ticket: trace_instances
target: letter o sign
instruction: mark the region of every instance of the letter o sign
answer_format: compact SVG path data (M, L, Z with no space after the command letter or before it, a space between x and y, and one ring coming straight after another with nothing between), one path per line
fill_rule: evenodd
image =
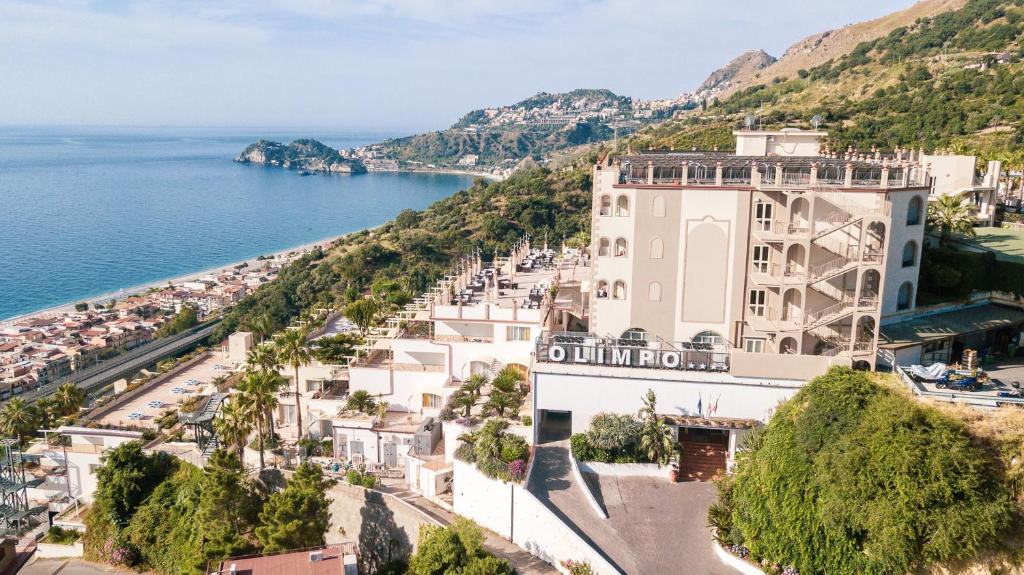
M553 362L563 362L565 359L566 353L564 348L560 346L550 346L548 352L548 359Z

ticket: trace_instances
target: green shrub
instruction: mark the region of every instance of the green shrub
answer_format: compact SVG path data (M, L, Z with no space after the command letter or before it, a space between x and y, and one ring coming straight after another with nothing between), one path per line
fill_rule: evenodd
M532 417L528 415L525 415L520 418L523 425L528 427L532 426Z
M61 545L68 545L77 541L81 538L82 533L73 529L65 529L58 526L51 526L48 530L46 536L46 542Z
M1004 470L995 456L978 445L959 422L902 394L872 382L865 374L845 368L835 368L813 380L779 408L764 432L755 434L739 459L733 480L720 484L719 502L708 516L720 539L748 547L753 558L774 564L794 566L801 573L904 575L915 566L967 559L997 546L1010 523L1013 504L1001 480Z
M600 413L592 418L587 434L590 444L603 450L614 452L629 450L639 442L641 427L640 421L631 414Z

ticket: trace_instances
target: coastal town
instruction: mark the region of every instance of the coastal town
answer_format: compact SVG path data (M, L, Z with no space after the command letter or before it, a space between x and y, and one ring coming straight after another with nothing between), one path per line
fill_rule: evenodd
M281 267L294 259L299 252L294 250L290 255L280 255L258 260L251 266L247 263L179 281L151 287L118 299L116 295L10 320L0 322L0 400L62 380L76 371L85 369L146 344L157 338L161 328L184 309L194 309L196 322L200 323L219 314L276 277Z
M1012 0L924 0L894 14L813 34L777 57L749 49L676 98L643 100L592 88L550 93L470 111L448 128L339 150L306 136L283 143L261 137L224 164L280 186L287 169L324 185L319 198L287 197L297 203L345 193L353 178L398 179L378 172L448 172L478 176L422 205L393 205L387 222L313 244L0 321L0 575L129 575L635 575L907 575L931 572L1024 574L1024 201L1024 6ZM367 198L346 196L344 210L358 210Z

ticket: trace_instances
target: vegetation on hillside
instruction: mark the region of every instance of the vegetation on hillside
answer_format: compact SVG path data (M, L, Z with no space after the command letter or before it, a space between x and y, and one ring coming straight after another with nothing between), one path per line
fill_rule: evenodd
M287 145L269 140L260 140L248 146L235 158L235 162L250 163L307 171L345 173L358 173L367 171L360 160L343 157L337 150L314 139L298 139Z
M646 125L672 117L682 106L652 110L651 117L633 118L633 99L601 89L578 89L569 92L556 94L540 93L515 104L489 109L477 109L465 115L449 129L389 140L380 145L385 151L399 161L443 165L452 165L465 155L477 155L479 165L512 167L522 160L538 161L556 151L591 143L611 140L615 134L609 119L595 114L598 110L611 111L620 119L631 118ZM584 111L590 112L586 118L577 122L564 123L551 121L551 115L573 115Z
M484 536L482 530L470 520L463 518L458 518L450 525L444 527L431 525L420 526L417 549L407 562L402 560L392 562L377 571L377 575L515 575L515 571L506 560L494 557L484 547Z
M718 542L775 568L793 566L802 574L902 574L930 564L972 559L983 553L1004 550L1009 536L1018 530L1020 490L1019 470L1020 444L1002 445L984 444L959 421L939 409L919 403L900 389L876 383L865 373L837 367L813 380L779 408L767 427L754 433L738 458L736 472L719 483L719 500L708 513Z
M283 490L267 495L268 488L249 477L235 454L221 449L212 455L203 470L163 453L146 454L138 442L128 442L106 453L97 472L98 483L95 500L86 517L87 531L83 538L86 557L91 560L172 575L187 575L204 573L208 561L242 554L304 548L323 544L328 522L327 482L317 466L301 465Z
M634 148L688 149L692 147L730 149L733 145L731 130L740 127L746 114L757 114L764 127L808 126L812 115L821 114L837 149L853 146L865 150L875 145L887 150L897 146L953 149L977 152L986 157L1007 159L1024 140L1024 81L1020 39L1024 29L1024 3L1019 0L970 0L963 8L916 21L912 26L898 28L880 39L862 43L845 56L787 78L744 89L700 112L645 130L635 138Z
M432 285L456 258L478 248L487 260L497 251L504 253L526 232L540 243L546 238L554 244L589 229L592 156L577 161L575 167L557 172L536 168L520 170L506 180L492 183L478 178L471 187L420 211L404 210L392 221L376 229L351 234L337 241L327 250L315 249L284 268L278 278L246 297L229 312L213 336L213 341L219 341L240 327L264 318L271 332L281 329L293 319L320 307L333 307L359 299L366 293L374 291L388 303L407 301Z

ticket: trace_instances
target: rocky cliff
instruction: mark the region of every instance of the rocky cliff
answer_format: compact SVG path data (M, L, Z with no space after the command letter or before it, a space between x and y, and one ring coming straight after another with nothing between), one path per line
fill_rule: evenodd
M292 169L301 172L314 172L347 174L366 173L366 168L359 159L343 157L340 152L314 139L298 139L287 145L269 140L261 140L245 148L234 160L241 163L248 163Z
M735 78L739 76L746 77L773 64L777 59L762 50L750 50L739 55L723 67L718 69L711 73L698 89L697 93L706 96L713 96L727 88Z

